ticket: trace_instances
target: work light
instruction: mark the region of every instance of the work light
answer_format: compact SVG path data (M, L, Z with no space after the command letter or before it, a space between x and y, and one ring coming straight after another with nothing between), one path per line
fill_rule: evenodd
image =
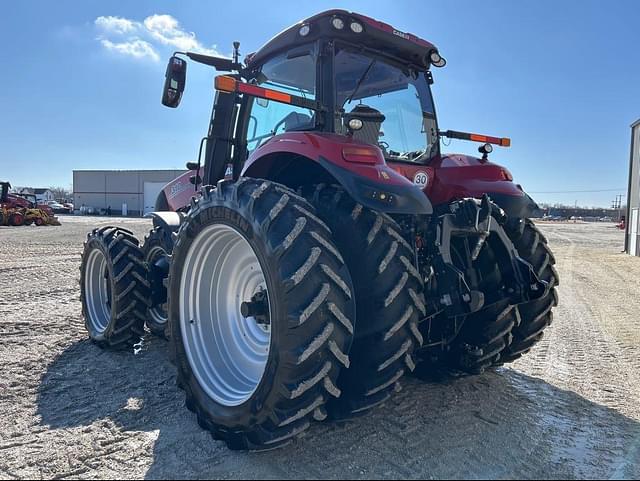
M353 21L352 23L351 21L350 27L353 32L358 34L363 32L363 27L360 23Z
M339 17L333 17L331 21L332 24L334 28L338 30L342 30L343 29L345 25L343 20Z
M363 125L363 124L362 120L355 118L351 118L353 119L349 120L348 125L351 130L356 131L362 129Z
M308 24L304 24L299 30L299 35L303 37L306 37L310 32L310 27Z

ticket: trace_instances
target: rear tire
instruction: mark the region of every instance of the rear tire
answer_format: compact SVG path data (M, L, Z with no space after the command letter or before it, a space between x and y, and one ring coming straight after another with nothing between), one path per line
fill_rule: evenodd
M204 187L201 198L192 200L191 208L178 233L171 265L169 295L169 324L178 373L177 383L186 392L186 406L196 414L200 426L210 431L216 439L224 440L231 449L267 450L286 444L307 429L312 421L326 418L325 404L332 397L341 395L336 385L341 368L349 365L355 310L350 276L332 240L331 232L315 215L313 207L284 186L268 181L241 179L236 183L220 182L217 188ZM246 302L240 284L237 296L226 287L235 283L230 273L237 272L240 279L246 274L241 265L256 265L263 277L268 309L268 348L264 351L257 371L242 370L248 351L244 348L247 337L232 337L235 327L250 332L258 324L255 318L241 316L240 303ZM199 293L201 288L203 293L219 291L234 302L214 305ZM235 355L231 356L209 332L218 332L217 339L232 341ZM207 358L228 361L203 363L202 355L193 348L205 343ZM249 263L233 261L232 253L255 259Z
M95 230L87 237L82 258L81 271L81 297L82 309L86 327L92 340L102 348L116 350L131 349L133 345L139 343L144 333L145 303L149 295L149 287L146 277L146 269L138 242L130 231L116 227L105 227Z
M522 321L513 331L513 343L502 353L502 362L513 362L531 350L544 336L544 330L553 322L553 314L552 309L558 305L558 294L556 288L559 284L559 276L554 266L556 262L545 237L530 219L518 220L507 225L507 232L521 257L532 265L540 279L549 282L550 286L549 292L546 297L517 306Z
M412 262L414 256L411 246L401 235L400 226L389 216L370 210L357 203L338 186L319 185L306 194L322 218L334 233L334 239L350 271L355 286L356 310L357 316L354 342L351 353L352 363L350 368L342 371L337 383L344 395L328 404L330 416L335 419L344 419L360 414L386 401L400 386L399 381L406 372L415 370L414 351L422 345L422 337L418 329L418 323L426 314L421 277Z

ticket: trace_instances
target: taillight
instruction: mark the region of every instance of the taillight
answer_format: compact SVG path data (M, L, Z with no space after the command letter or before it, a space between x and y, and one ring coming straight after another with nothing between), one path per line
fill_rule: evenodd
M504 169L501 169L501 173L503 180L509 181L513 181L513 177L511 173L506 169L502 168Z
M378 159L378 154L377 150L373 148L363 147L344 147L342 150L342 154L345 161L359 163L372 164L376 164Z

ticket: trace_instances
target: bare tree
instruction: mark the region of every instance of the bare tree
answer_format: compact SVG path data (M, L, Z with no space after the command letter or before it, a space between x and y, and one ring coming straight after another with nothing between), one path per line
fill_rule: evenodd
M63 200L67 201L72 199L73 195L71 189L58 186L52 186L48 189L53 193L55 200Z

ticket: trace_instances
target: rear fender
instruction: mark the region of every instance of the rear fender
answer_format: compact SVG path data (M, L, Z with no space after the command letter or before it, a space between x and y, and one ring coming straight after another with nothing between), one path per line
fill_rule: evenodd
M334 134L323 134L304 132L292 132L275 137L252 153L245 166L242 175L247 177L262 178L280 182L294 189L303 185L322 183L335 183L341 185L354 200L371 209L391 214L430 215L434 212L426 194L387 165L380 150L374 148L377 152L375 158L359 159L348 161L344 159L343 148L372 148L347 137Z
M146 214L144 218L151 218L153 221L154 228L160 228L166 232L177 232L181 224L183 218L183 214L176 212L151 212L153 213Z

